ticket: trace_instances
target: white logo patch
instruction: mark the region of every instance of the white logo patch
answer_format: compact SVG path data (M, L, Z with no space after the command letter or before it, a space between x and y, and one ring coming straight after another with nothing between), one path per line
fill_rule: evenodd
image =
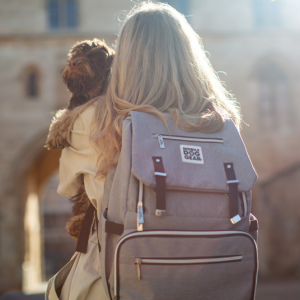
M180 145L181 156L182 158L182 162L197 164L204 164L204 161L201 147L188 145Z

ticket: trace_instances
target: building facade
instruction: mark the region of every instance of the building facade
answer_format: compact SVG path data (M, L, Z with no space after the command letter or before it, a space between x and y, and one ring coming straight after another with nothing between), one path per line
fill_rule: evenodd
M215 70L227 72L218 74L240 103L244 120L242 135L259 177L253 192L253 210L260 221L259 245L260 251L260 270L262 276L299 276L300 250L300 221L298 189L300 154L300 121L298 117L300 110L298 97L300 90L300 42L300 20L297 13L300 7L299 1L293 0L277 1L261 0L193 0L187 1L173 0L168 2L187 16L188 21L203 39L204 49L210 53L210 60ZM60 152L46 152L43 147L51 119L51 112L67 105L69 94L61 79L61 71L66 61L69 49L77 40L103 38L111 47L115 41L124 12L132 7L133 2L126 0L10 0L0 2L0 194L0 293L12 289L21 288L24 260L31 263L28 239L24 223L25 207L29 195L36 195L41 205L47 180L57 171ZM42 272L38 280L44 280ZM42 258L39 264L43 269Z

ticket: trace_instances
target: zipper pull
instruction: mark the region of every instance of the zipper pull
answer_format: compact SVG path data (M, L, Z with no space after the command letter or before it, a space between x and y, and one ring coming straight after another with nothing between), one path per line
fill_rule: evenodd
M140 180L139 183L139 197L137 207L137 231L143 231L144 218L143 205L143 184Z
M162 135L158 134L157 136L159 143L161 149L165 149L165 146L164 141Z
M138 202L137 209L138 218L137 219L137 231L143 231L144 217L143 208L143 204L142 202Z
M141 280L141 269L142 259L138 258L137 259L136 257L135 262L137 265L137 270L138 280Z

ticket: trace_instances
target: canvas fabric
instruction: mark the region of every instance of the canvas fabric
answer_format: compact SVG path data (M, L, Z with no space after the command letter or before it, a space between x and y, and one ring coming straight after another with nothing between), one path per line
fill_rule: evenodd
M118 165L109 172L106 178L102 208L99 226L99 238L102 249L100 255L101 271L107 297L114 299L153 299L157 300L198 299L248 300L255 298L256 283L258 266L257 239L257 228L251 226L257 221L251 213L251 190L257 177L242 139L232 120L226 120L223 129L219 132L210 134L199 132L185 132L176 126L169 115L165 115L169 128L156 116L140 112L131 112L131 116L123 122L122 148ZM164 216L157 216L158 175L154 175L155 170L153 157L158 157L162 160L165 174L166 207ZM227 162L232 164L238 185L237 207L240 220L235 224L231 223L230 208L231 202L229 185L225 170ZM138 205L142 200L143 230L138 225ZM113 222L117 228L124 226L121 234L108 229L108 222ZM162 136L163 143L157 136Z
M45 299L50 300L91 300L95 299L104 300L109 300L104 289L103 280L101 277L98 246L96 231L90 238L88 244L88 251L84 254L77 252L76 251L70 261L49 280L47 287L46 295Z

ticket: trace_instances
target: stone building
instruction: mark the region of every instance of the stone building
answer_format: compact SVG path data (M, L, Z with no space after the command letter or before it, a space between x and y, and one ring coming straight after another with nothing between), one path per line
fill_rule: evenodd
M205 49L210 53L210 59L215 70L227 72L218 74L241 104L245 123L241 131L259 178L254 191L253 211L260 219L259 245L260 249L260 273L265 276L299 275L300 249L300 226L299 199L300 123L298 116L300 109L298 98L300 90L300 54L300 20L297 13L300 8L300 1L292 0L183 0L167 1L184 13L193 27L202 36ZM60 72L66 61L68 50L76 41L95 37L102 38L112 46L119 28L119 20L124 17L123 11L132 8L133 2L126 0L5 0L0 3L0 183L0 294L6 290L22 288L22 265L24 261L40 268L36 281L43 280L43 258L34 260L31 253L39 253L43 256L43 245L32 250L25 234L24 218L26 203L34 207L35 199L41 202L45 194L45 184L58 168L59 152L46 152L43 147L51 118L50 112L65 106L69 96L61 79ZM37 239L44 234L36 232Z

